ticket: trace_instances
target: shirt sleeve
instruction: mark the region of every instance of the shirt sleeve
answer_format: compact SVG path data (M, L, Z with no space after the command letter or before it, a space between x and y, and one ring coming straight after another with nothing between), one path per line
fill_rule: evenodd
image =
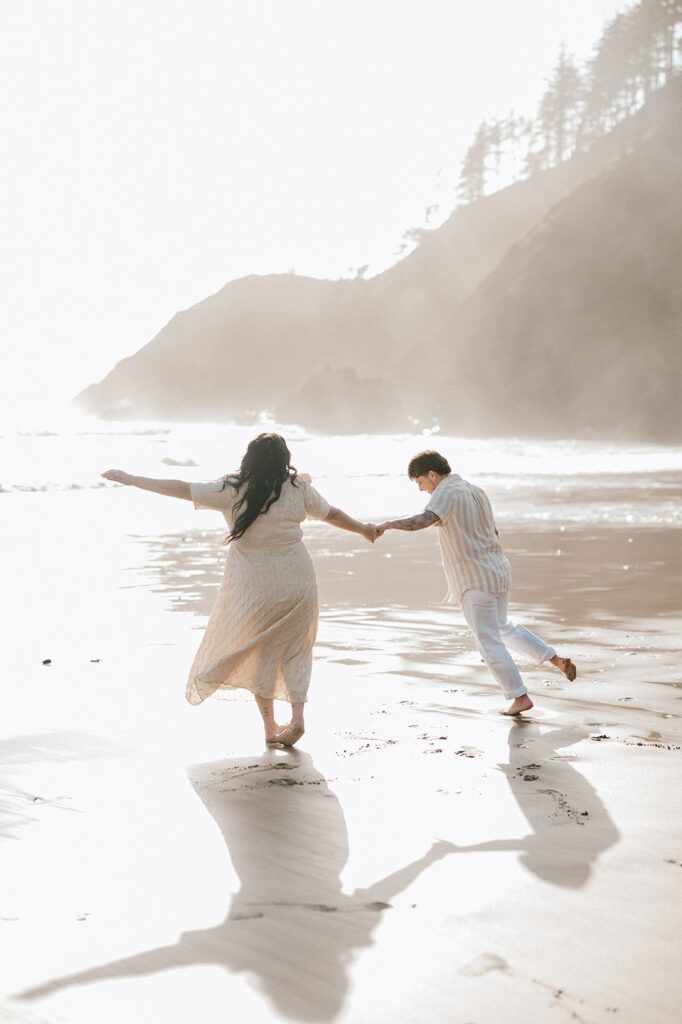
M448 490L441 485L433 492L429 501L424 510L429 511L434 513L438 516L442 523L446 523L450 515L451 503L451 495Z
M190 484L190 494L195 508L199 510L206 509L220 511L224 513L230 512L234 503L235 491L228 482L222 480Z
M305 508L307 517L314 519L323 519L328 515L331 508L330 504L316 489L312 484L310 476L306 475L302 475L298 478L302 483Z

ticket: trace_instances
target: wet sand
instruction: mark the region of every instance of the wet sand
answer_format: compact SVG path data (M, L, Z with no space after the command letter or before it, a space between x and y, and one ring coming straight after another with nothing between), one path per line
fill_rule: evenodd
M682 659L680 533L674 530L576 527L502 531L514 573L512 614L577 662L580 676L571 685L552 667L522 668L536 707L517 722L499 717L500 695L473 647L458 610L440 604L445 589L434 533L389 535L372 549L352 536L317 525L307 530L320 584L321 620L305 735L298 750L265 749L252 701L208 702L197 710L182 703L184 677L220 575L214 533L189 529L109 547L86 537L65 540L59 553L37 543L44 589L59 598L59 567L79 557L79 577L68 592L70 629L61 608L45 623L35 579L16 582L16 595L39 601L32 624L15 608L8 617L16 640L8 656L2 751L2 841L5 885L0 907L0 962L4 964L0 1021L256 1022L260 1021L534 1023L548 1020L666 1022L679 1020L682 833L680 810Z

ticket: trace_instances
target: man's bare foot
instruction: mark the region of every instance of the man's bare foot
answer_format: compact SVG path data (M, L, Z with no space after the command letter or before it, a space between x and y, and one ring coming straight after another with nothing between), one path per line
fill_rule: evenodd
M564 658L557 655L548 660L558 668L559 668L569 681L574 681L577 674L577 670L575 664L568 658Z
M500 714L506 716L514 716L529 710L534 706L529 696L526 694L514 699L508 708L500 711Z
M293 746L304 734L304 726L293 722L279 731L276 742L285 746Z

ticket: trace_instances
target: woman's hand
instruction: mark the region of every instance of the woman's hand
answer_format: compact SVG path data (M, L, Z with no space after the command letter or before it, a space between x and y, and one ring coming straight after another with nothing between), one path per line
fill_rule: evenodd
M111 469L101 474L102 477L108 480L125 485L131 485L133 479L131 475L121 470L115 469Z
M376 540L380 533L376 525L369 523L371 524L364 524L362 532L366 539L372 543Z
M374 543L375 539L381 534L375 524L362 522L352 518L339 508L332 506L324 519L325 522L338 528L347 530L354 533L364 536L370 543Z

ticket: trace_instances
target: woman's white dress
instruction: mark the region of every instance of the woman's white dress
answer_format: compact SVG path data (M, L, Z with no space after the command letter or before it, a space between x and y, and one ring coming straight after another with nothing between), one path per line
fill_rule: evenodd
M280 498L261 514L238 540L229 543L222 582L202 641L189 674L186 697L194 706L210 696L227 696L242 688L261 696L297 703L306 701L312 666L312 650L317 631L318 613L317 584L312 560L302 540L301 522L307 518L324 519L331 507L312 485L309 476L302 475L283 483ZM195 508L221 511L230 529L233 524L233 508L241 493L229 483L221 481L191 484L191 495Z

